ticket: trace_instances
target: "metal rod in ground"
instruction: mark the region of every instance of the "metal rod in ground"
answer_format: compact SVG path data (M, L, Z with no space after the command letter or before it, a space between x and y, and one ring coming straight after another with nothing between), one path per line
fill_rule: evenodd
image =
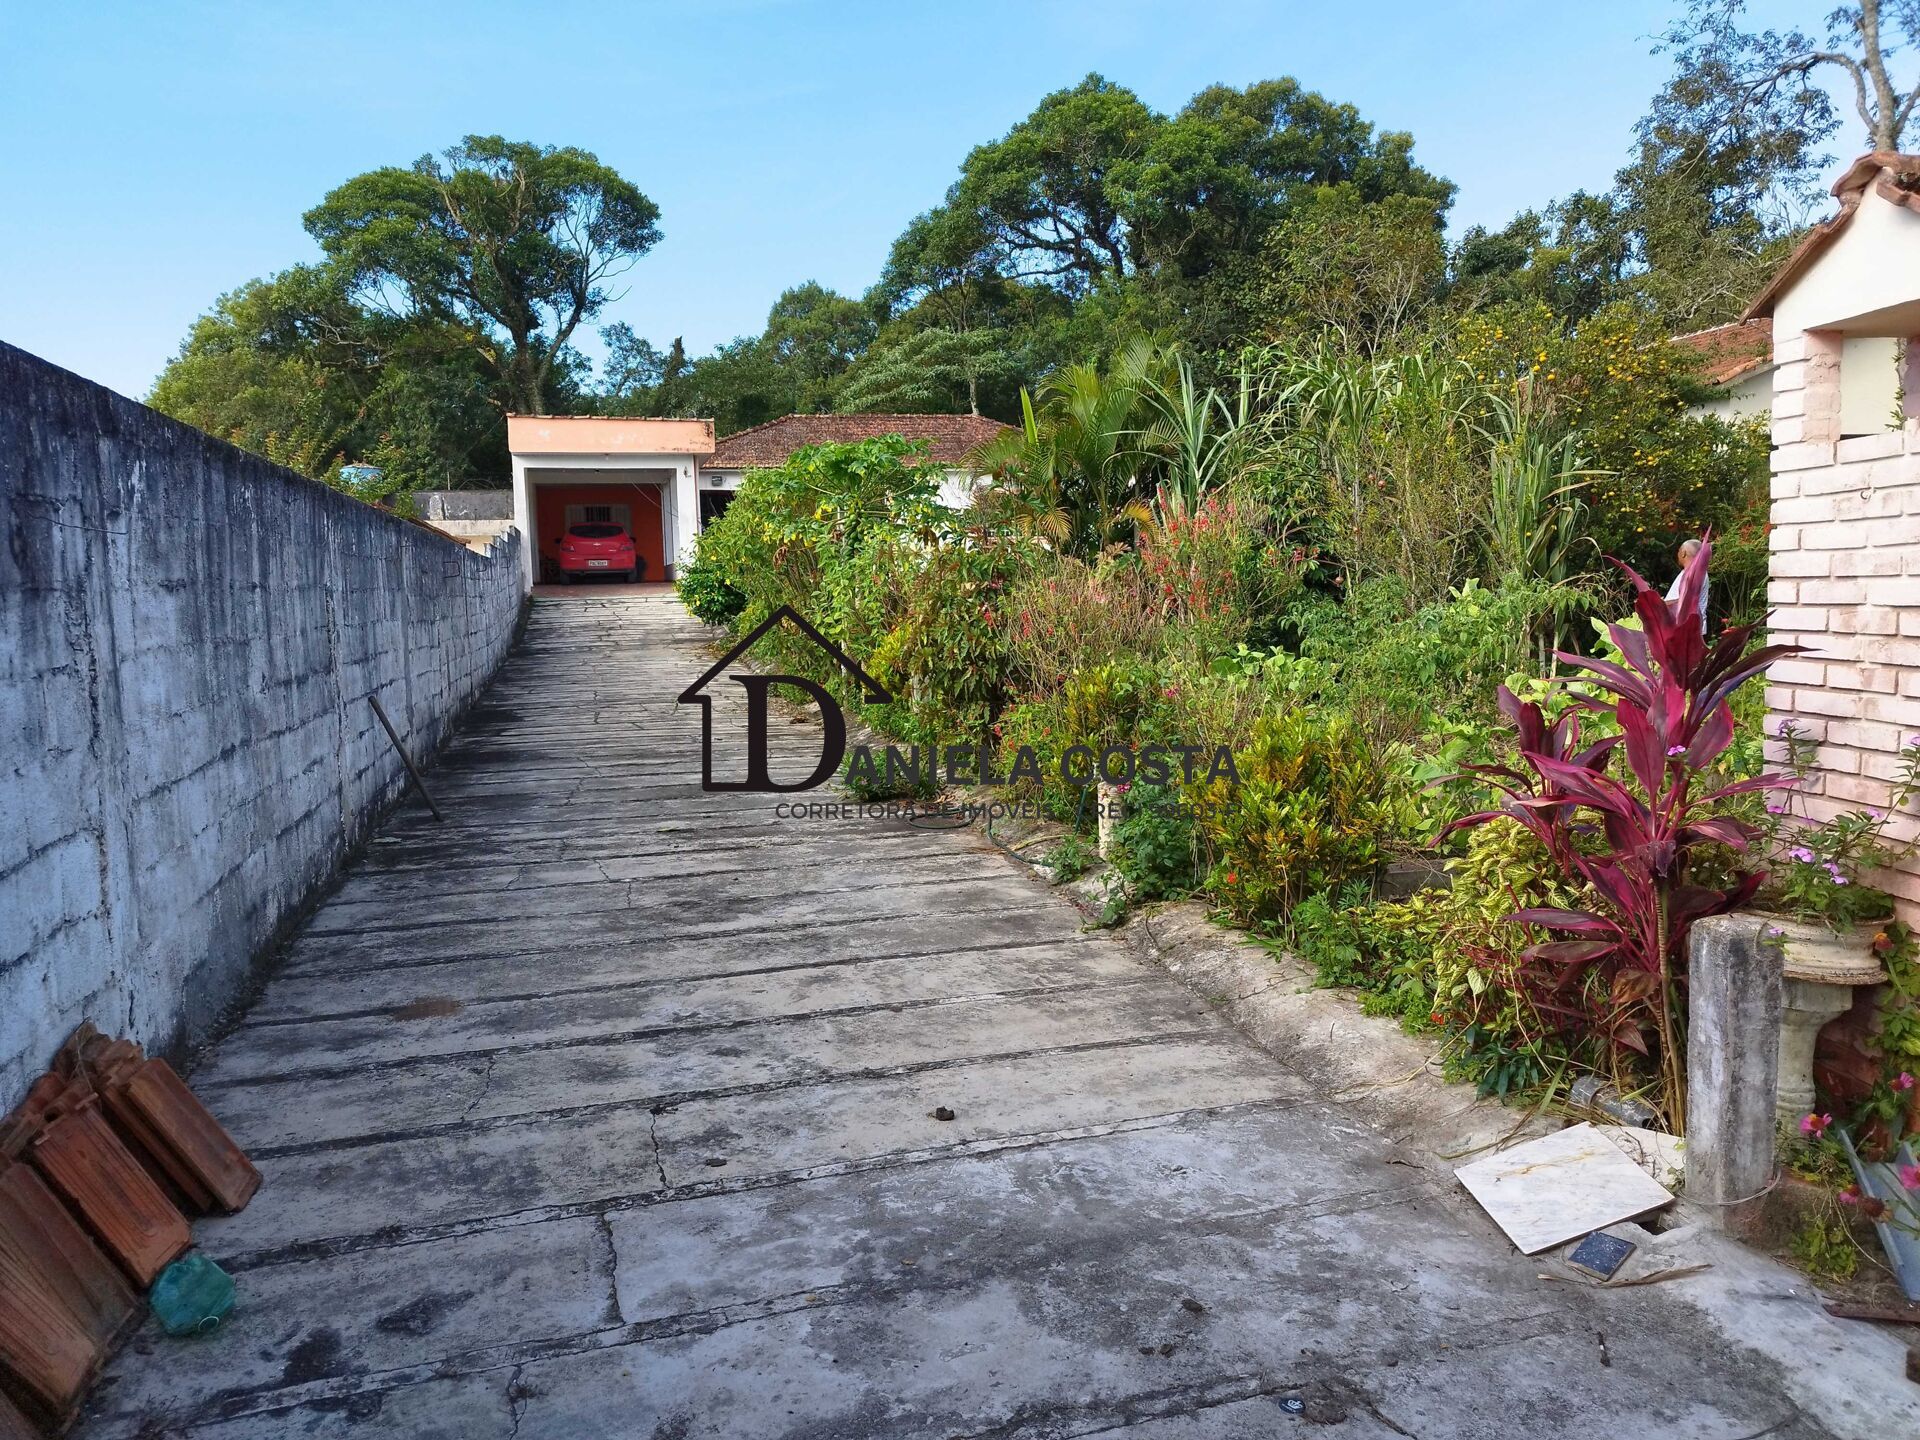
M443 817L425 786L422 778L397 732L377 698L369 695L369 703L400 757L413 787L424 801L437 822L443 821Z

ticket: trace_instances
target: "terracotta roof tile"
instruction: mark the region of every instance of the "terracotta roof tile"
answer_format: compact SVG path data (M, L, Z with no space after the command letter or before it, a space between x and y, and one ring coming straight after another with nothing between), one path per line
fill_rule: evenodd
M847 443L889 435L928 442L932 461L947 466L961 465L970 452L1008 428L1000 422L974 415L902 414L820 414L785 416L720 439L712 455L701 462L704 469L772 468L781 465L799 448L820 443Z
M1740 321L1674 337L1671 343L1699 354L1702 364L1701 376L1712 385L1725 385L1770 363L1772 350L1772 321L1764 318Z

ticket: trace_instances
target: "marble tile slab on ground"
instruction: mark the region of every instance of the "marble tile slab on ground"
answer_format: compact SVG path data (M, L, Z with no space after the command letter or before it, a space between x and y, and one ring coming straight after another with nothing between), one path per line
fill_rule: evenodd
M1653 1211L1669 1203L1673 1197L1615 1144L1592 1126L1582 1123L1456 1168L1456 1176L1523 1254L1535 1254L1605 1226Z

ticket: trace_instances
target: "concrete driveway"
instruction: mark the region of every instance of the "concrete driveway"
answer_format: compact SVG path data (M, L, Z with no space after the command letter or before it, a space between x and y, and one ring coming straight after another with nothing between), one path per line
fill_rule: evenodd
M701 792L698 711L674 698L706 665L705 636L664 592L537 598L528 635L431 779L447 823L405 807L299 935L243 1023L205 1057L192 1083L259 1161L267 1183L247 1212L198 1226L203 1245L237 1276L241 1306L228 1329L197 1343L144 1333L115 1361L80 1433L88 1437L438 1436L456 1440L733 1436L1134 1436L1154 1440L1287 1436L1735 1437L1824 1435L1785 1397L1771 1367L1714 1339L1659 1287L1604 1293L1543 1281L1475 1209L1351 1120L1110 935L1082 933L1077 913L973 833L931 833L896 822L780 822L772 798Z

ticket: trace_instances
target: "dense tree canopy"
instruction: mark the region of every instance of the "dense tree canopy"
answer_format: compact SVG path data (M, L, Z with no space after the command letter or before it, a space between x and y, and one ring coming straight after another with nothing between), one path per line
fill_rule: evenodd
M658 242L658 209L644 194L586 151L509 142L497 136L470 136L439 159L425 155L410 168L384 168L348 180L307 213L304 222L356 299L373 311L402 319L461 326L482 363L499 375L508 407L523 414L545 414L552 379L578 326L596 316L610 297L606 285Z
M1108 362L1142 334L1179 346L1206 382L1231 374L1246 347L1335 343L1361 357L1429 346L1475 314L1547 314L1565 337L1613 307L1629 307L1637 336L1694 330L1735 317L1810 219L1838 112L1808 77L1858 78L1856 144L1907 133L1917 87L1894 74L1916 38L1914 7L1871 2L1835 14L1827 39L1743 28L1740 3L1700 0L1661 41L1675 69L1638 127L1610 187L1546 198L1502 227L1471 227L1449 248L1444 229L1455 187L1416 162L1413 140L1289 78L1208 87L1168 114L1098 73L1041 98L1029 116L967 153L938 204L906 222L871 289L855 297L807 280L776 298L761 329L701 355L626 323L604 327L598 373L580 349L581 331L602 316L617 277L659 240L659 211L635 186L584 151L471 136L441 156L348 179L305 216L324 258L232 292L197 324L152 395L168 411L323 476L344 460L374 460L403 484L504 483L503 413L597 409L615 414L712 416L723 434L794 411L969 411L1017 421L1022 398L1076 367Z
M392 491L459 485L475 474L504 474L507 461L496 376L474 351L465 328L445 321L396 320L358 306L339 272L327 267L297 267L224 296L193 330L148 397L157 409L317 478L326 478L347 460L369 461L387 473Z

